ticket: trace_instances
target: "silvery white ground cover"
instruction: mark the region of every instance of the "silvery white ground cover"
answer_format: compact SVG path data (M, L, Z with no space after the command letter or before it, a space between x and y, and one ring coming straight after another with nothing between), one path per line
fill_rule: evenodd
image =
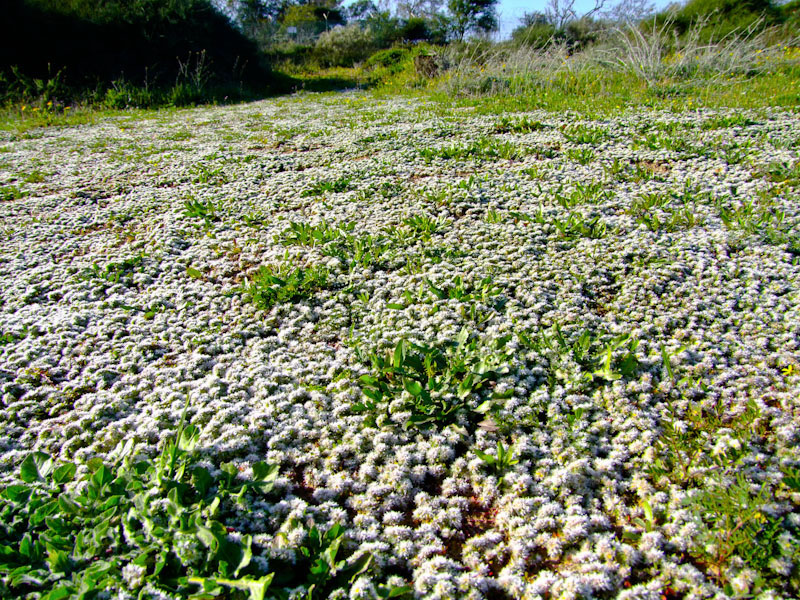
M249 464L261 459L281 466L283 496L240 522L266 545L295 518L346 525L353 543L374 554L379 568L411 580L419 597L712 597L722 589L697 544L708 524L686 503L707 480L734 481L737 475L774 490L764 514L795 524L800 494L779 482L800 463L798 219L799 116L787 112L633 112L598 122L541 112L502 119L461 110L445 115L420 102L346 94L179 111L0 138L0 186L17 186L25 197L0 203L0 385L0 470L6 483L31 449L81 461L110 452L120 441L133 439L140 454L151 455L174 432L186 401L190 420L202 428L203 452L211 465L234 460L247 478ZM402 397L378 417L352 409L364 399L359 377L374 372L366 356L392 350L400 339L436 346L455 340L463 329L486 352L503 339L498 379L466 399L471 408L494 404L488 419L465 413L448 426L409 427ZM259 310L242 290L262 265L319 266L329 270L328 283L309 298ZM290 244L289 223L323 224L381 238L387 254L373 265L349 264L319 244ZM684 455L670 458L664 431L691 432L693 413L717 418L714 431L695 435ZM498 440L519 460L501 475L487 466L474 449L494 454ZM734 559L723 576L743 595L754 585L751 565ZM784 557L770 565L774 595L781 596L796 565ZM557 343L555 325L571 349L586 331L592 368ZM215 208L208 217L188 214L191 203ZM408 223L414 216L434 225L429 233ZM799 554L790 530L782 542ZM476 293L488 280L491 293Z

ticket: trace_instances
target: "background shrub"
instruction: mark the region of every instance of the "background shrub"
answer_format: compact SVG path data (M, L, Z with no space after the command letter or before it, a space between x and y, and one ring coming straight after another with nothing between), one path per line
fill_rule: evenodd
M376 42L370 31L356 24L352 24L342 27L337 27L320 35L315 46L315 56L322 66L351 66L355 63L366 60L377 48Z

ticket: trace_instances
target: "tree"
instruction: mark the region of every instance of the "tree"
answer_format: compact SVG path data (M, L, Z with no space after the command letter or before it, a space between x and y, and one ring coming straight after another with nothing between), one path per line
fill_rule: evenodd
M544 13L548 22L554 26L557 30L562 30L566 25L572 21L580 19L589 19L596 13L602 10L607 0L595 0L595 5L591 10L579 15L575 8L576 0L548 0Z
M378 6L371 0L357 0L345 8L346 16L348 21L365 21L378 12Z
M655 13L655 4L649 0L622 0L612 6L607 10L603 12L603 17L606 19L616 23L637 23L651 16Z
M397 0L396 9L397 15L403 19L426 18L430 18L437 14L439 14L444 4L443 0Z
M497 30L498 22L496 8L499 0L448 0L448 7L451 14L452 27L455 38L462 42L468 33L474 32L488 33Z

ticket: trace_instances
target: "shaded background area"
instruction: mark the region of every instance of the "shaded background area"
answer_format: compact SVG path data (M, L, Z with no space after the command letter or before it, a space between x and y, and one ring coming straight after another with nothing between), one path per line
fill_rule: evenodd
M6 96L33 95L72 96L77 89L94 90L97 95L136 89L146 94L170 93L178 100L191 100L192 95L207 97L207 91L213 90L222 95L240 93L250 90L267 91L270 81L270 71L253 42L249 40L205 0L144 0L95 2L88 0L8 0L0 26L0 70L6 78Z

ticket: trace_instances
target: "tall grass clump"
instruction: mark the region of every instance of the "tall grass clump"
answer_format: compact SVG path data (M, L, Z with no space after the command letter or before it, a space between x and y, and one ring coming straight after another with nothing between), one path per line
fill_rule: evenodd
M795 44L800 38L784 43L771 43L769 29L762 29L763 21L757 21L743 30L732 32L715 42L703 42L703 33L706 29L705 20L698 23L681 37L673 22L668 20L660 25L654 20L647 30L629 23L613 30L613 46L604 51L610 64L616 68L632 74L649 85L665 80L680 81L700 80L716 84L733 77L760 75L776 69L797 67L800 63L796 54L786 52L787 47Z
M495 45L479 43L443 48L437 57L444 73L430 85L443 96L484 102L491 97L498 110L544 108L555 110L576 109L606 110L631 105L667 103L693 96L711 104L745 106L768 102L786 105L800 105L800 95L787 94L786 77L792 80L800 73L800 36L786 38L777 28L764 28L762 20L712 42L702 41L707 22L700 21L682 34L672 21L659 22L652 20L638 25L630 23L608 28L598 35L597 42L580 51L555 37L547 44L532 45L515 43Z

